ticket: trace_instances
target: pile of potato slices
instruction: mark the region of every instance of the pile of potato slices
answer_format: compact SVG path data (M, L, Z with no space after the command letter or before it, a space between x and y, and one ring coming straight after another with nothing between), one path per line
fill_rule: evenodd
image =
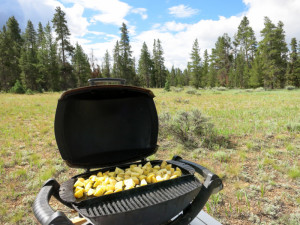
M153 166L149 161L145 165L139 164L132 164L129 168L123 169L116 167L114 171L98 172L97 175L92 175L87 179L82 178L78 178L74 185L74 194L75 198L79 199L88 196L93 196L97 197L123 191L142 186L167 180L176 178L182 176L182 172L179 167L173 168L171 164L169 164L164 160L161 165L157 165Z

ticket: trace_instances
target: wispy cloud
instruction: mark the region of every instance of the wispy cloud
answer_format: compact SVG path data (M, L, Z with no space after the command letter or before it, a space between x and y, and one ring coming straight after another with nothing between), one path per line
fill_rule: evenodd
M190 17L199 13L199 11L198 9L194 9L188 6L181 4L180 5L171 7L170 9L169 7L169 14L170 14L176 17L181 18L185 18Z
M142 18L144 20L148 18L148 16L146 12L147 12L147 9L145 8L135 8L131 10L132 13L139 14Z

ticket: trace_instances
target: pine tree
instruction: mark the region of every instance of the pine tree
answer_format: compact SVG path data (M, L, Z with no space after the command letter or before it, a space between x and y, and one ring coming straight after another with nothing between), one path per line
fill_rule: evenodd
M102 69L102 73L103 77L109 77L107 78L111 77L111 70L110 59L111 61L110 57L111 58L109 54L108 50L106 50L104 57Z
M127 79L126 80L128 84L133 84L135 79L135 72L134 63L132 58L132 54L129 37L127 27L125 23L123 23L121 29L120 27L121 33L121 38L119 46L120 56L121 65L120 72L121 78Z
M204 52L204 58L202 72L202 84L201 82L202 87L208 86L208 82L209 66L209 56L207 50L207 48Z
M33 91L38 90L36 91L41 91L41 82L42 80L39 74L37 67L38 60L37 57L37 45L36 32L33 25L31 21L29 20L27 24L27 25L24 36L24 43L21 50L20 65L21 71L21 76L22 82L25 88Z
M250 70L249 87L255 88L263 86L263 78L262 76L263 72L263 68L262 59L260 51L258 51L257 50L256 55L252 63L252 66Z
M294 86L299 87L300 83L300 60L298 47L296 38L292 38L290 45L291 46L291 50L289 58L288 67L286 76L287 80L285 84Z
M120 48L119 43L120 42L116 41L116 44L113 51L113 63L112 76L115 78L121 78L121 63Z
M235 36L234 43L236 50L236 55L235 68L238 70L233 72L234 77L234 81L233 84L238 86L241 87L248 87L251 65L253 61L256 50L257 43L253 29L249 26L249 22L248 17L244 16L238 28L238 32Z
M167 75L166 72L165 66L164 64L163 49L161 45L161 41L158 39L156 40L154 40L153 49L153 59L154 71L155 83L155 87L159 87L160 88L164 87L166 80Z
M68 59L68 56L71 56L75 48L71 45L69 40L70 34L65 17L65 13L62 11L60 7L58 7L54 10L56 11L52 20L53 26L55 30L57 37L56 35L56 40L59 44L60 48L60 59L62 63L60 65L60 70L61 78L60 76L61 89L65 89L69 87L74 87L76 84L76 79L72 73L72 68L70 64L67 59Z
M184 78L183 73L180 68L176 68L175 70L176 78L177 83L176 86L183 87L185 82L184 83Z
M37 47L40 47L41 46L43 41L44 41L44 34L45 36L44 31L44 29L41 22L40 21L38 25L37 36Z
M9 69L9 67L10 63L8 55L9 43L10 45L8 35L6 30L6 26L3 26L2 31L0 31L0 90L8 91L11 86L9 84L9 78L8 76L10 67Z
M57 45L52 36L52 30L49 22L48 22L44 30L45 36L45 46L46 50L45 50L47 55L46 60L47 61L43 63L46 65L47 77L49 77L49 87L46 89L56 91L60 90L59 81L59 75L58 64L57 57L58 59L57 52Z
M153 63L151 59L150 54L148 50L148 48L145 42L144 42L142 47L141 52L140 58L138 64L138 73L142 80L142 84L149 88L150 86L153 87L155 86L155 81L153 75Z
M232 58L233 58L231 50L232 49L231 44L231 40L229 36L225 33L223 36L219 37L215 45L215 47L212 51L212 62L210 74L210 85L215 85L228 86L229 82L229 73L231 68L232 62Z
M287 46L285 42L285 37L283 27L283 23L279 20L277 27L274 25L268 17L265 17L264 28L261 32L263 38L259 45L259 50L260 48L263 64L263 75L264 87L273 89L274 88L283 88L285 84L285 78L287 63L287 50L288 52Z
M203 82L202 75L202 68L200 54L200 50L197 38L194 42L192 49L191 56L191 67L192 79L192 83L195 88L197 88L201 87Z
M177 86L176 74L175 70L174 65L173 65L170 72L169 73L169 80L168 78L170 85L171 86Z
M76 44L76 45L73 57L72 58L72 62L74 70L74 72L77 82L77 86L81 87L82 86L86 86L87 84L88 79L90 75L91 71L89 62L88 57L84 52L81 46L77 43Z
M20 74L19 61L22 43L23 41L21 35L21 31L18 23L14 16L11 16L6 23L6 26L4 26L0 36L1 40L0 57L1 63L2 65L0 71L0 75L1 81L0 88L1 90L1 85L3 90L8 91L12 87L13 87L16 81L20 79Z

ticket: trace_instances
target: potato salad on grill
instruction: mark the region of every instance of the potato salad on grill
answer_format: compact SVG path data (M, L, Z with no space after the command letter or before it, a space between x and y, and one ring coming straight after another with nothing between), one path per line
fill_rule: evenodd
M182 173L181 169L177 167L173 168L171 164L169 164L164 160L161 165L157 165L153 166L149 161L145 165L139 164L132 164L129 168L123 169L116 167L114 171L99 172L95 175L91 175L88 179L78 178L74 185L74 194L75 198L79 199L85 196L99 196L106 195L146 185L180 177Z

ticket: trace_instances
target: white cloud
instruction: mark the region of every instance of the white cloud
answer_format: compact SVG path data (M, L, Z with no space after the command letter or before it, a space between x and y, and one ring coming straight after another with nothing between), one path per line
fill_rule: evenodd
M78 4L74 4L71 8L65 8L61 10L65 11L68 23L68 27L69 27L71 33L76 36L81 36L81 37L87 34L88 30L89 22L88 24L87 18L83 17L84 8L82 5Z
M188 24L178 23L174 22L176 21L172 21L170 22L166 22L161 29L163 30L172 31L178 32L183 30L187 28L188 26Z
M85 8L94 10L97 13L91 20L93 23L97 21L100 22L107 24L111 24L119 26L124 22L125 23L129 23L127 22L129 21L125 20L125 16L129 13L132 7L127 4L127 3L119 1L120 0L96 0L98 1L92 0L64 0L67 2L78 4L82 5Z
M186 6L182 4L180 5L171 7L170 9L169 7L169 14L176 16L174 17L183 18L190 17L198 13L199 11L199 10L191 8L191 7Z
M143 8L135 8L131 10L132 13L139 14L143 20L147 19L148 17L148 16L146 12L147 12L147 9Z

